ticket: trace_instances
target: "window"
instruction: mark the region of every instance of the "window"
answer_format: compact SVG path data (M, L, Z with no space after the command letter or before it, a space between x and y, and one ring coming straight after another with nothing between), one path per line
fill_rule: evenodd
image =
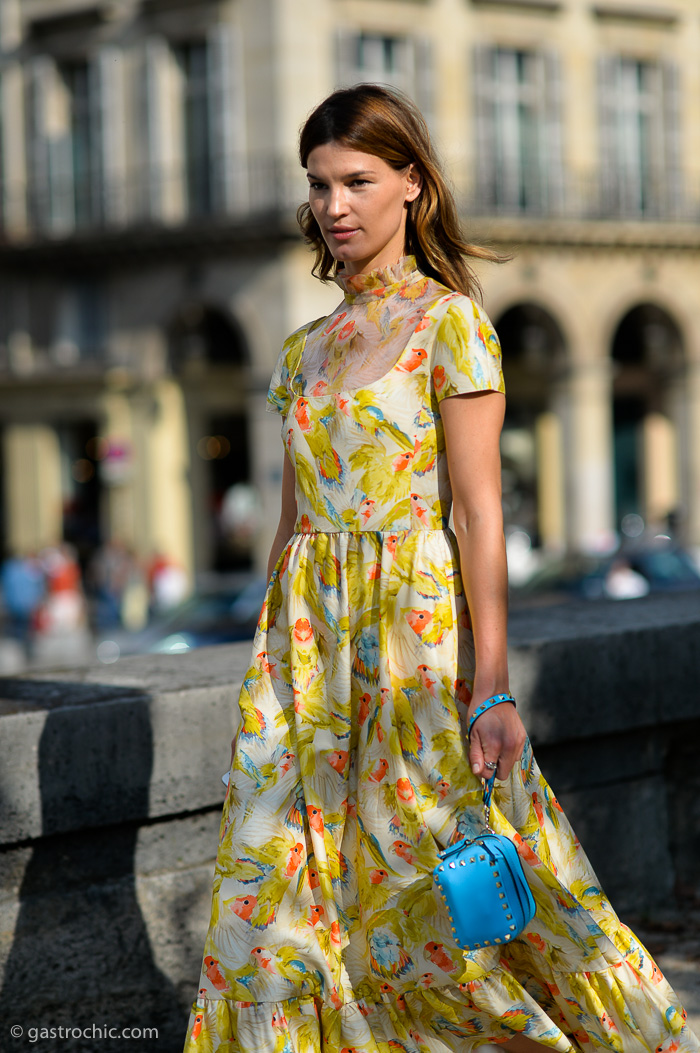
M63 288L59 294L53 330L51 354L55 363L61 366L72 366L79 361L98 360L103 353L107 337L107 293L103 283L90 279L85 279Z
M658 215L675 210L679 203L678 79L676 69L672 65L618 56L601 58L599 66L600 137L603 208L605 212L631 216Z
M425 117L430 120L432 105L432 69L429 40L385 33L340 30L338 37L337 62L337 78L339 85L344 86L367 82L389 85L404 92L413 98Z
M100 221L102 212L101 191L101 127L98 88L94 71L86 62L63 67L62 73L67 92L69 115L70 157L64 186L58 188L59 193L72 196L71 206L76 226L94 225Z
M209 50L205 41L182 44L174 48L174 54L180 70L182 90L182 119L183 153L187 194L188 212L195 215L208 214L212 208L211 178L212 170L210 112Z
M246 208L245 129L243 117L242 65L237 28L227 22L213 24L204 37L173 42L154 35L145 41L141 93L145 120L141 120L139 149L147 174L147 190L143 204L150 217L172 222L180 222L188 217L204 216Z
M413 54L407 40L403 38L364 33L359 33L355 39L355 69L364 81L380 81L404 90L411 86L413 78Z
M58 233L71 232L75 227L95 224L102 219L102 128L98 80L94 67L86 62L57 65L50 56L40 55L29 61L28 147L31 216L36 227Z
M479 178L479 196L482 202L498 211L543 213L557 210L561 201L560 97L557 56L540 52L515 49L479 47L476 54L475 70L476 86L477 152Z

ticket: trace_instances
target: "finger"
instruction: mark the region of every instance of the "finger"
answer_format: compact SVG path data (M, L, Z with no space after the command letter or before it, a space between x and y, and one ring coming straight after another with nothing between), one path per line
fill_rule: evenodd
M470 747L469 754L470 764L473 772L476 776L481 777L484 771L484 759L483 748L478 734L472 733L470 741Z
M525 740L519 736L514 742L507 742L503 744L499 759L497 774L497 779L502 780L507 779L513 768L520 760L524 748Z

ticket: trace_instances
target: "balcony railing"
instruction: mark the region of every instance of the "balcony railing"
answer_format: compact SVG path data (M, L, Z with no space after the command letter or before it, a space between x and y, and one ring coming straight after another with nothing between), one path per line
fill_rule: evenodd
M92 232L117 231L147 225L174 227L213 221L244 223L265 218L291 216L306 194L306 180L298 165L278 158L228 158L206 166L182 164L166 168L142 167L118 173L87 172L78 179L71 177L56 178L46 181L31 180L26 184L0 184L0 240L8 242L39 238L59 239Z
M284 225L293 222L295 208L306 198L306 182L303 172L291 158L220 158L206 167L182 164L165 169L141 168L119 173L90 172L81 178L56 178L42 185L35 179L26 185L0 184L0 240L6 244L62 239L111 231L117 232L145 226L169 228L208 224L250 226L268 219ZM700 224L700 201L684 193L680 178L670 179L667 184L645 185L642 192L621 182L607 184L594 174L584 177L568 175L556 187L517 201L499 201L492 187L458 194L463 213L471 216L555 220L647 221Z

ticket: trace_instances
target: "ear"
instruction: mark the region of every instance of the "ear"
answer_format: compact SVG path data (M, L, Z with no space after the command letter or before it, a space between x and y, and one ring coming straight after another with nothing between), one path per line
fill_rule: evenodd
M423 179L422 175L414 163L410 163L406 177L407 181L407 191L405 199L407 203L416 200L421 191L423 183Z

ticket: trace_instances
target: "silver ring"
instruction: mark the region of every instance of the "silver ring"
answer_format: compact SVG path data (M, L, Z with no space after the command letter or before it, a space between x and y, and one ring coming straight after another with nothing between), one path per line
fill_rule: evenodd
M485 767L492 771L496 770L498 766L498 762L496 762L484 761L484 763Z

